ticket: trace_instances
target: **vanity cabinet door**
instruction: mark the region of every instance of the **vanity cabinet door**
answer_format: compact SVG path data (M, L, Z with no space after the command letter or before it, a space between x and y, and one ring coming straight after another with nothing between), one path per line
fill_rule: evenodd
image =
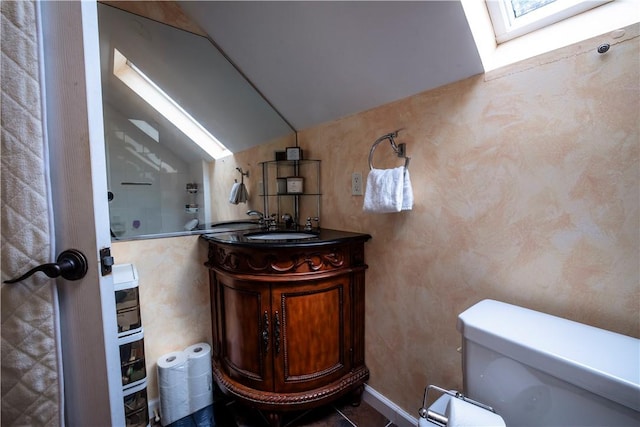
M230 277L217 274L219 328L218 328L220 351L219 357L223 362L222 366L229 378L254 389L270 391L273 387L271 341L271 328L270 285L238 280Z
M275 392L296 392L319 388L339 379L350 370L351 315L351 301L349 281L349 274L327 279L272 285L272 301L274 345L273 351Z

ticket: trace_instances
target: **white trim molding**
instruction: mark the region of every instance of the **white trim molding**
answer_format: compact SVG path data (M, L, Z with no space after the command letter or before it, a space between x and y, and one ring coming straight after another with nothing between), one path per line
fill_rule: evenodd
M365 383L365 387L363 395L363 400L383 415L397 426L400 427L416 427L418 424L418 419L407 412L383 395ZM420 405L422 402L422 396L416 396L416 415Z

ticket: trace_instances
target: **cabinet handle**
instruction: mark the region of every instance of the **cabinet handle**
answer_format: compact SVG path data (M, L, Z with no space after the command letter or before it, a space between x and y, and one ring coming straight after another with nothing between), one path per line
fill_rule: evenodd
M269 345L269 318L268 313L269 312L265 311L263 317L263 322L262 337L263 347L265 356L268 351Z
M278 311L276 311L274 317L274 340L275 354L278 355L280 351L280 321Z

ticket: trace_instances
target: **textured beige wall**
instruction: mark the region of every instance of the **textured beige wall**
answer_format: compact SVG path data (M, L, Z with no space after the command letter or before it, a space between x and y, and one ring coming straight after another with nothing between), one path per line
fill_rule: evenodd
M366 360L371 372L370 385L415 417L426 383L461 389L460 337L455 328L457 314L485 297L513 303L632 336L640 337L640 272L639 153L640 137L639 48L638 38L614 44L606 56L595 53L598 39L570 47L487 82L479 76L301 132L299 136L306 157L322 160L322 227L370 233L374 238L367 243ZM149 369L155 369L155 358L166 351L184 348L186 344L210 337L205 261L206 251L196 237L114 243L116 262L133 262L138 266ZM360 171L366 178L369 147L378 136L403 127L399 140L407 143L416 205L414 211L380 215L362 213L362 196L350 196L351 172ZM284 142L256 148L216 162L213 190L227 195L238 165L252 174L246 182L253 197L248 205L231 206L225 201L215 205L214 220L243 217L247 208L261 209L261 201L256 197L260 171L258 162L272 159L274 149L293 144ZM402 164L392 157L388 145L379 145L374 162L380 168ZM151 399L158 393L150 386ZM627 32L637 35L637 26Z
M210 178L211 197L215 202L212 207L212 222L218 222L236 219L255 219L255 217L250 218L245 213L250 209L263 211L264 202L260 194L259 186L263 179L261 162L274 160L276 150L280 151L289 146L295 146L295 136L292 132L291 136L267 143L249 150L217 160L213 165ZM233 185L234 181L241 182L241 175L235 168L241 168L243 172L248 172L249 176L244 178L244 182L250 195L247 203L232 204L228 202L230 191Z
M147 371L147 388L149 400L159 397L157 379L157 361L159 357L170 352L182 350L191 345L203 341L212 342L208 278L208 272L204 265L207 255L207 245L196 236L114 242L112 246L112 253L117 264L133 263L136 267L139 275L139 294L145 345L145 359Z
M636 337L640 336L639 209L640 45L637 38L614 45L607 55L596 54L597 40L574 46L533 61L530 67L486 82L479 76L301 132L301 146L313 157L323 160L323 227L369 232L374 238L367 244L366 360L371 372L370 385L414 416L426 384L462 389L461 360L456 348L462 343L456 329L456 315L486 297L520 305ZM403 127L399 141L407 143L415 201L414 211L392 214L363 214L361 197L350 196L351 172L367 172L369 147L378 136ZM377 148L374 164L380 168L403 163L392 155L388 144Z

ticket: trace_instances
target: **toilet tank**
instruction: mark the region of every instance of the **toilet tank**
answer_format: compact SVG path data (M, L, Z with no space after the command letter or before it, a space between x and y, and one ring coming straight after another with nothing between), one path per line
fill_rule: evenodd
M640 340L576 322L493 300L483 300L459 315L457 327L463 338L462 352L464 391L467 396L493 407L509 426L640 426Z

